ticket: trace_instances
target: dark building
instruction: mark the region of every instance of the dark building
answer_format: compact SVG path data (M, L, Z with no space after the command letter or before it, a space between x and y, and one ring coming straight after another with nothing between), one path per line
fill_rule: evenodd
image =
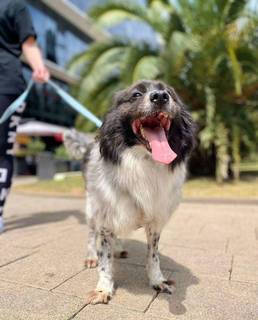
M47 65L51 73L51 78L64 89L68 90L70 86L80 80L74 75L70 75L65 69L69 61L77 54L85 50L90 42L103 39L105 35L93 26L84 12L79 8L83 8L78 1L74 0L69 1L67 0L27 0L28 7L38 36L37 40L41 49ZM31 119L68 127L73 126L76 115L55 93L48 85L35 85L29 97L26 110L24 114L24 119ZM24 74L27 81L31 76L31 72L24 62Z

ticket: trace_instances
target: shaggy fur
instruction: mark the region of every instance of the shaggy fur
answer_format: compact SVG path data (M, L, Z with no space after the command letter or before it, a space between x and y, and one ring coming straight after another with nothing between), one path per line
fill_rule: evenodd
M86 214L89 231L88 250L86 262L86 267L95 267L98 263L99 273L99 279L96 289L87 295L87 303L107 303L113 294L114 288L112 269L116 242L116 236L127 234L131 231L141 227L145 228L148 246L147 259L147 271L151 286L160 291L172 293L173 282L165 279L160 269L158 251L158 244L161 231L180 202L181 190L186 174L186 162L194 143L194 126L190 115L173 89L162 82L150 81L142 81L121 92L115 96L112 109L106 115L97 140L91 144L86 144L82 136L74 131L66 134L65 143L72 154L83 159L86 164L85 173L87 184L87 191ZM178 156L171 164L161 163L153 160L150 150L150 147L142 135L133 129L133 124L136 119L140 119L165 113L172 123L166 132L168 144ZM119 250L126 256L126 252L120 246Z

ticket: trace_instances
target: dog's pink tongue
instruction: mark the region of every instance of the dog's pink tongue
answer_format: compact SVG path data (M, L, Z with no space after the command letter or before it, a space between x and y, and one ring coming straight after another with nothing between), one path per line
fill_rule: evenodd
M171 149L169 145L166 137L165 130L161 127L150 128L148 127L144 127L144 131L145 137L148 141L150 145L152 153L152 158L156 161L166 164L168 164L172 162L177 156L177 154Z

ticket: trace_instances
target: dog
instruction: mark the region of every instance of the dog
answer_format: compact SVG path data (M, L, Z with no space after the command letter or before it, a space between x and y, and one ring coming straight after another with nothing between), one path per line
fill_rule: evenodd
M158 251L158 245L162 229L180 203L182 185L185 181L187 160L194 146L195 126L193 120L173 88L160 81L151 81L143 80L116 94L113 100L113 106L105 117L98 136L94 142L87 143L83 135L73 131L67 133L65 137L65 144L71 155L77 158L83 158L84 168L84 174L87 186L86 191L86 218L89 229L86 265L90 269L98 265L99 279L96 289L87 295L87 304L108 303L114 292L113 267L113 260L117 236L124 235L140 227L144 227L147 238L147 263L146 267L150 285L155 289L162 292L172 293L174 285L173 281L166 279L161 272ZM127 252L120 247L120 257L127 257Z

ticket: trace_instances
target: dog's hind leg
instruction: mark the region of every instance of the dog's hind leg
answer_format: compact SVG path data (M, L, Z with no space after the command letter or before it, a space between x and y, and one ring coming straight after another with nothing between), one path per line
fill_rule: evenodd
M90 304L107 303L111 299L113 292L114 285L113 278L113 262L114 240L114 236L112 232L108 230L103 228L98 235L97 243L98 261L99 280L96 289L88 294L86 300L86 304Z
M155 228L155 227L149 225L145 227L145 228L147 239L148 248L147 257L147 265L146 267L148 275L150 282L150 284L155 290L172 294L175 288L174 285L174 281L165 279L160 269L160 263L158 251L158 245L160 237L160 232L158 232Z
M97 267L98 263L97 251L96 246L97 233L95 227L91 225L89 225L88 238L87 249L87 253L85 262L85 266L88 268L93 268Z
M128 257L128 252L125 250L124 249L123 245L122 240L116 237L115 238L115 247L114 256L115 258L119 258L124 259Z

